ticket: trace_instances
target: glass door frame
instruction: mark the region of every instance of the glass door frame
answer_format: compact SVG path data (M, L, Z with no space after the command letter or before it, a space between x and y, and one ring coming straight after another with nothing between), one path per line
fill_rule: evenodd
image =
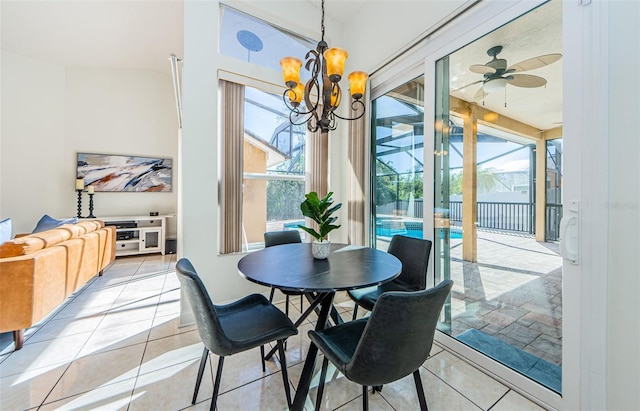
M435 179L434 154L435 150L436 92L436 63L453 52L544 3L546 1L522 1L513 4L505 10L503 1L499 8L494 5L478 6L470 16L462 16L458 20L469 20L459 22L436 34L426 47L425 70L425 102L433 102L425 105L425 135L424 139L425 157L424 175L425 179L424 196L424 204L430 206L425 211L424 232L434 233L434 217L435 191L428 189L427 181L433 187ZM563 397L509 368L469 347L443 332L438 331L435 338L437 342L472 363L522 394L549 407L557 409L563 408ZM572 376L572 371L566 372L566 366L563 366L563 381ZM434 272L430 269L432 283ZM431 164L427 165L428 158L431 158ZM563 393L565 387L563 382Z

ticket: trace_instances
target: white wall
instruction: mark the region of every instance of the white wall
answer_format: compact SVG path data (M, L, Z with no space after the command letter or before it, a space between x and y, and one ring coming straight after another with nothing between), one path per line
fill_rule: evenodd
M170 76L150 71L66 68L13 53L2 51L2 120L0 176L1 185L0 218L12 217L15 233L30 232L44 213L58 218L76 216L77 200L74 185L77 152L142 155L177 158L177 123ZM176 213L176 189L171 193L97 193L94 197L96 216L147 214L150 210L165 213ZM88 215L88 195L83 197L83 215Z
M172 80L168 75L156 72L139 70L89 69L69 68L67 72L66 101L66 135L65 144L68 164L75 164L76 152L134 155L172 158L174 162L174 179L176 178L175 165L177 158L177 118L173 94ZM148 215L151 210L164 214L176 212L177 191L174 186L173 192L163 193L115 193L99 192L94 196L96 216L127 215ZM72 174L76 170L71 166Z
M44 212L56 216L75 216L74 195L72 182L74 163L65 162L65 78L65 68L8 52L2 51L1 101L0 178L2 185L0 196L0 220L11 216L13 224L13 234L31 232Z

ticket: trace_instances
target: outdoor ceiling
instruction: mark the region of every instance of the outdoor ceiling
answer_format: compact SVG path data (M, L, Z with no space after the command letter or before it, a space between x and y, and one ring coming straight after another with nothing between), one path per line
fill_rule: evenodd
M504 47L498 57L507 60L507 66L541 55L556 53L562 53L562 0L553 0L464 47L450 55L450 89L454 90L483 79L482 75L470 71L469 66L476 64L484 64L491 60L486 50L498 45ZM562 73L563 59L554 63L522 74L529 74L545 78L548 82L545 86L537 88L522 88L507 84L506 89L490 93L484 99L476 100L477 104L495 112L543 130L553 129L561 126L562 118ZM479 83L456 91L452 91L451 95L469 102L474 101L473 97L480 87Z

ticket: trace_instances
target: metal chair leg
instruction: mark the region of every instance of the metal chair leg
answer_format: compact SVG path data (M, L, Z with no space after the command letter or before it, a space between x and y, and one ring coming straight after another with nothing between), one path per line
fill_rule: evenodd
M428 409L424 392L423 386L421 380L420 374L418 368L413 374L417 392L421 411L428 411Z
M269 301L272 302L273 300L275 290L276 289L272 287L270 292Z
M368 388L367 386L363 386L363 411L367 411L369 410L368 403Z
M358 307L357 303L354 308L352 320L356 320L357 316Z
M216 376L214 384L214 388L212 400L210 408L210 411L215 411L215 410L217 403L217 399L219 391L224 359L223 355L222 357L219 357L217 369Z
M286 358L284 348L284 340L278 340L277 343L279 353L284 386L286 398L287 399L288 409L291 409L292 401L288 376L288 372L286 362Z
M266 372L265 357L265 352L264 345L260 346L260 354L261 358L262 368L263 373Z
M286 300L285 313L287 316L288 318L289 314L289 295L286 295Z
M328 361L327 357L324 357L320 377L318 388L317 390L316 403L315 409L320 411L321 402L323 397L323 393L328 365Z
M200 386L203 374L206 364L208 356L209 350L205 347L202 355L196 382L195 390L193 395L192 404L196 403L197 396Z

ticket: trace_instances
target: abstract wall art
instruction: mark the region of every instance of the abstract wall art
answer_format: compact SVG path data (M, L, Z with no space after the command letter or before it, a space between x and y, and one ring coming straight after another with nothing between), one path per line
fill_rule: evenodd
M172 192L172 158L158 158L122 155L77 153L77 179L84 179L85 186L92 185L96 192Z

